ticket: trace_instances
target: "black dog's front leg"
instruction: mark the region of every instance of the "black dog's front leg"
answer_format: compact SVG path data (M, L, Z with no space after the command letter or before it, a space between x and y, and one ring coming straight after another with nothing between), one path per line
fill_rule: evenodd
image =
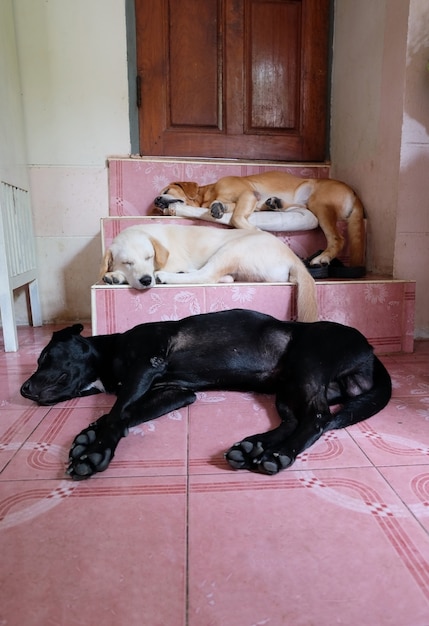
M95 422L90 425L75 437L69 455L69 464L66 472L75 480L79 480L87 478L97 472L104 471L108 466L114 455L117 446L120 440L125 434L122 425L117 423L112 418L110 413L102 416Z
M112 409L111 413L104 415L77 435L71 447L67 472L74 480L80 480L88 478L94 474L105 470L114 456L116 448L121 438L127 435L129 428L136 425L153 419L194 402L196 397L192 391L172 386L164 387L160 386L152 389L144 396L125 409L121 409L121 405L117 402Z

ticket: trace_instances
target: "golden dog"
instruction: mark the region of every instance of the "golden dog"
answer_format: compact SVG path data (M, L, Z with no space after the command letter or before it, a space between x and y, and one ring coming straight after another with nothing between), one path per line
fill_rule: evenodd
M212 217L219 219L227 212L232 212L231 225L244 229L254 229L248 218L254 211L269 210L286 210L290 208L303 207L311 211L316 217L327 241L327 248L311 260L311 265L328 264L342 251L344 244L344 238L338 230L337 222L343 220L347 222L349 245L349 261L351 266L364 266L364 210L361 201L350 187L339 181L328 179L303 179L284 172L270 171L265 173L241 177L237 176L229 176L221 178L215 183L201 186L194 182L174 182L169 184L154 201L155 205L168 215L168 206L181 201L188 205L209 208Z
M127 284L137 289L149 288L157 283L172 284L205 284L236 281L257 282L291 282L297 284L297 316L299 321L312 322L318 320L315 283L305 266L289 247L274 235L258 230L240 230L221 227L150 224L128 227L118 234L104 254L100 275L104 282L111 284Z

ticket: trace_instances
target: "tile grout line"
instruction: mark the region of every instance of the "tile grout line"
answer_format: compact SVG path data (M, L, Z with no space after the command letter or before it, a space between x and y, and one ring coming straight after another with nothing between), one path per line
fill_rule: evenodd
M189 529L189 511L190 489L190 415L189 406L186 406L186 423L187 427L186 438L187 443L186 448L186 497L185 508L186 506L185 515L185 603L184 610L185 626L188 626L189 622L189 591L190 587L189 574L190 559L189 548L189 540L190 536Z

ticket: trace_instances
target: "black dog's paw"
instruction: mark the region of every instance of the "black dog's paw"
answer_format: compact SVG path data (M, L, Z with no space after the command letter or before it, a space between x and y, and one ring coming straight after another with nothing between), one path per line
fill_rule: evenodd
M282 451L280 452L272 451L264 447L263 442L257 439L246 439L235 444L225 453L225 457L231 467L235 469L245 469L271 475L276 474L291 465L294 460L292 456Z
M267 206L269 210L281 210L283 209L283 205L281 199L276 197L271 197L266 200L265 205L266 206Z
M82 480L91 477L93 474L104 471L108 466L113 457L117 442L107 442L107 438L103 438L99 430L97 423L94 423L77 435L73 442L69 455L69 464L66 473L70 475L74 480Z
M210 213L213 218L218 219L222 218L222 217L226 211L225 207L221 202L217 201L214 201L210 206Z

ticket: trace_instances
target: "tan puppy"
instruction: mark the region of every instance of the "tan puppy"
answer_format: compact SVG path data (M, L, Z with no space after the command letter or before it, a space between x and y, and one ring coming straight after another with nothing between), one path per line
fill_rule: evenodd
M297 284L297 316L299 321L312 322L318 320L315 282L302 262L287 245L274 235L258 230L243 230L205 226L189 226L169 224L151 224L128 227L117 235L105 253L101 269L101 278L108 284L127 284L139 290L154 286L156 282L170 284L208 284L237 281L254 282L291 282Z
M241 177L237 176L226 176L212 184L201 186L194 182L174 182L167 186L155 200L155 205L168 215L168 205L180 201L192 206L209 207L211 216L218 219L226 212L232 212L231 224L237 228L254 229L248 218L254 211L269 210L286 210L293 207L303 207L308 209L316 216L327 241L327 247L321 254L312 259L311 264L327 264L340 253L344 245L344 239L337 227L337 221L346 220L348 229L350 266L364 266L364 212L362 203L353 190L342 182L329 179L303 179L284 172L270 171L265 173Z

